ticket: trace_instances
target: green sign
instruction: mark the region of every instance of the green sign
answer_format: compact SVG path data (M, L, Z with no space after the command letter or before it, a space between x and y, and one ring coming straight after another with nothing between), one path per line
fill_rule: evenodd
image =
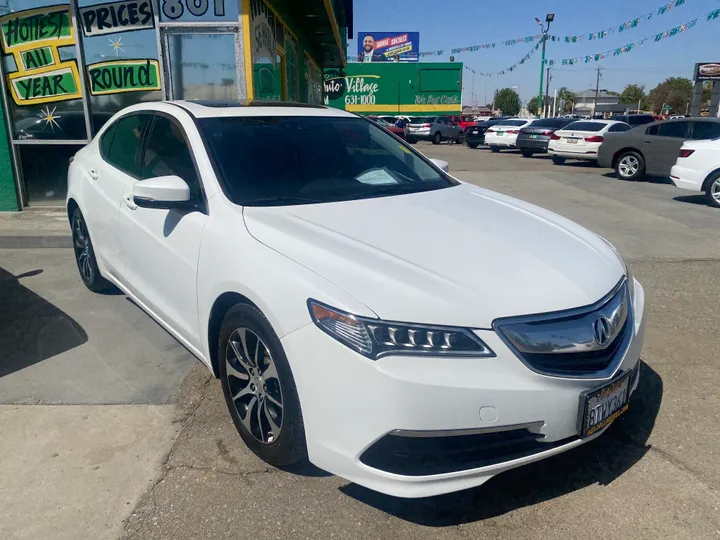
M90 83L90 91L92 95L101 95L137 91L160 90L159 66L158 61L153 59L137 59L135 60L119 60L96 63L87 66L88 76Z
M28 45L41 44L50 44L54 41L69 44L74 41L69 9L67 5L54 7L54 6L17 12L0 18L0 28L2 32L3 48L6 52L11 52L15 47L29 48Z
M25 51L21 51L20 54L21 60L23 65L22 68L27 71L51 65L55 63L52 52L52 48L48 46L38 48Z
M15 102L21 104L44 103L80 97L80 92L77 85L77 77L73 65L37 74L32 74L16 77L10 77L11 89Z

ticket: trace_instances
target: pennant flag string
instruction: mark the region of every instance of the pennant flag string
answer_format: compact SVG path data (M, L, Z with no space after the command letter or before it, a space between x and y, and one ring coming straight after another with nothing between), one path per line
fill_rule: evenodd
M665 4L642 16L626 21L622 23L597 32L586 34L571 36L563 36L549 35L548 40L553 42L576 43L585 40L594 40L603 39L610 34L619 33L637 27L641 21L649 20L656 16L664 15L672 9L684 5L688 0L674 0Z
M540 48L540 43L537 43L529 52L513 65L500 71L496 72L479 72L469 68L466 64L465 68L477 75L483 77L490 77L503 75L514 71L521 65L527 62L532 55Z
M675 36L693 28L704 18L706 22L708 22L720 19L720 9L717 9L702 16L663 32L658 33L617 48L589 55L571 58L566 58L559 61L549 61L550 66L559 63L562 65L573 65L581 63L597 62L611 56L616 56L627 53L644 44L649 41L654 42L658 42Z

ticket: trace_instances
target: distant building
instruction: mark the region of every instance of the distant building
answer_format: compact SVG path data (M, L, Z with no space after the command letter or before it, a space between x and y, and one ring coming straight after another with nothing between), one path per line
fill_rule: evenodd
M597 106L594 110L595 100L595 89L589 89L576 93L577 99L575 106L575 114L584 116L593 114L593 112L607 114L615 114L623 113L633 105L620 103L620 96L614 95L601 90L598 94Z

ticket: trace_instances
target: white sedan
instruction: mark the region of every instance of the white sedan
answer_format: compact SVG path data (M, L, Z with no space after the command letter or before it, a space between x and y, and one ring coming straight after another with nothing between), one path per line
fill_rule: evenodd
M702 140L688 141L683 144L676 162L672 168L670 174L671 179L677 187L696 192L704 192L708 203L716 207L720 207L720 138L710 140Z
M516 142L520 129L527 126L532 123L535 119L508 119L487 129L485 133L484 144L490 147L491 151L496 153L503 149L512 149L516 148Z
M599 149L604 140L604 135L609 132L622 132L632 128L624 122L609 120L581 120L567 125L563 129L555 131L551 136L548 147L548 152L551 156L554 164L561 165L568 159L575 159L589 161L597 161Z
M599 436L627 407L639 380L639 358L644 334L644 292L611 244L569 220L522 201L458 181L447 173L447 163L432 161L367 120L347 112L323 107L181 101L132 105L116 114L70 164L67 202L80 278L91 291L117 286L203 362L220 379L230 415L246 446L268 463L280 467L307 459L321 468L372 489L402 497L430 496L480 485L498 473L574 448Z

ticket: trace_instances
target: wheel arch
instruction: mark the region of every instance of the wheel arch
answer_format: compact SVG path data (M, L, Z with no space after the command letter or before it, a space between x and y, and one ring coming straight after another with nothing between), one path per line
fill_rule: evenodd
M616 168L618 159L626 152L634 152L640 155L645 162L647 161L642 151L636 148L632 147L625 147L618 150L613 154L612 163L612 168Z
M217 346L222 322L225 316L232 307L238 304L246 304L254 307L262 312L258 305L246 296L236 292L229 291L223 293L216 298L211 308L208 320L207 337L208 352L210 357L211 368L215 378L219 377L219 362Z
M720 168L718 168L713 171L709 173L703 182L701 189L704 193L709 188L712 181L716 178L719 173L720 175Z
M77 202L76 202L74 198L68 198L67 205L66 204L68 221L71 222L73 213L79 206Z

